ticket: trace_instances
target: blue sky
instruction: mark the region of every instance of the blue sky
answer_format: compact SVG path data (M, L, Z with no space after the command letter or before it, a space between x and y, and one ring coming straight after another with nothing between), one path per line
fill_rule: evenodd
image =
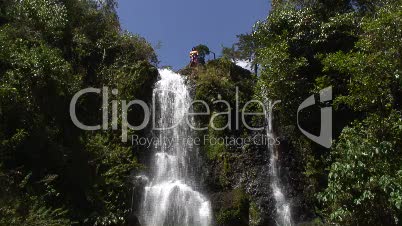
M188 53L192 47L201 44L205 44L219 56L221 52L221 46L231 46L236 40L236 35L251 31L253 25L256 21L265 19L269 11L270 4L270 0L159 0L119 0L118 12L123 29L140 35L144 37L155 46L160 41L162 46L157 52L162 66L172 66L176 69L180 69L189 63Z

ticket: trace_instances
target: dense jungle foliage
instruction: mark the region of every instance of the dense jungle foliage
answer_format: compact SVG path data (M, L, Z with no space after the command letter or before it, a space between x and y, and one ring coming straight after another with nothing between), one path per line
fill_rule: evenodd
M131 185L129 177L132 170L141 170L142 166L138 163L130 145L121 142L120 133L111 129L101 132L86 132L78 129L71 121L69 113L69 106L71 99L76 92L87 87L101 88L105 86L118 89L119 94L108 99L123 100L146 99L158 74L155 67L157 60L154 50L145 39L121 30L112 0L101 4L95 1L67 0L27 0L21 1L1 0L0 8L0 136L0 225L69 225L73 224L96 225L114 225L124 223L130 208L130 193ZM82 97L77 105L78 118L87 125L102 124L102 95L87 94Z
M402 64L402 2L398 0L394 1L333 1L307 0L305 1L273 1L273 9L266 20L256 24L252 33L240 36L239 43L230 51L226 51L228 57L234 53L259 65L260 74L259 86L265 88L270 99L283 101L275 108L277 132L286 139L291 141L292 148L296 150L295 158L299 159L298 164L290 167L299 168L303 173L304 193L307 200L316 213L328 222L344 225L401 225L402 208L402 116L401 112L402 96L402 80L401 76ZM334 141L331 149L327 149L307 139L298 129L296 120L298 107L307 97L329 86L333 88L333 123ZM301 112L300 124L319 135L320 113L318 106Z

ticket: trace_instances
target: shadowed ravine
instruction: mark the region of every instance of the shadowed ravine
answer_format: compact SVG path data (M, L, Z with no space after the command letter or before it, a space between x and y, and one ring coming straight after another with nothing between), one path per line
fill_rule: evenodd
M186 122L185 117L192 101L189 94L188 89L181 75L175 73L169 70L164 69L159 71L161 77L155 86L153 97L155 101L155 128L169 128L164 130L154 129L153 137L159 140L152 150L154 154L151 166L153 175L152 181L146 186L142 208L141 224L145 226L206 226L211 225L211 209L209 200L199 192L194 190L197 186L196 173L199 163L197 149L183 140L193 136L192 132ZM163 142L168 139L174 142ZM189 121L194 120L190 118Z

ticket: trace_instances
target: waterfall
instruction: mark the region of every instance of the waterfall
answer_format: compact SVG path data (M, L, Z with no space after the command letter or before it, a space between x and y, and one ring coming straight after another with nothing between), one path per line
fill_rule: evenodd
M152 149L154 154L151 167L153 176L151 181L145 188L144 198L142 206L141 222L143 226L207 226L211 225L211 208L209 200L203 195L194 189L197 187L197 171L199 164L199 160L197 150L194 146L188 139L194 137L186 121L194 122L192 118L186 119L188 110L192 101L188 89L182 76L166 69L161 69L159 72L161 78L156 84L153 95L155 105L154 120L155 121L153 138L157 139Z
M288 203L284 194L282 190L283 188L280 180L279 173L278 158L278 154L276 150L274 142L268 142L268 149L270 152L270 167L271 183L271 187L276 204L276 215L277 213L276 219L277 225L282 226L292 226L291 211L290 204ZM265 104L266 108L265 115L266 121L266 129L267 137L271 139L275 137L273 130L273 124L272 126L273 119L272 106L272 102L267 99Z

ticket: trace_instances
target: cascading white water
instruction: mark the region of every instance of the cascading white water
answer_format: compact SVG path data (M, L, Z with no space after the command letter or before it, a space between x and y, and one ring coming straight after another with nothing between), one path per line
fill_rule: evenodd
M290 205L287 201L285 196L282 190L283 188L280 179L278 169L279 171L278 162L278 156L275 150L276 150L273 142L268 142L268 148L270 152L270 166L271 182L271 186L273 193L274 198L276 202L276 213L277 211L276 221L278 226L292 226L291 210ZM272 121L273 123L272 102L267 99L265 105L267 110L265 112L266 116L265 117L267 122L266 131L268 138L275 138L274 135Z
M186 114L191 104L191 100L188 89L182 76L166 69L159 70L161 79L157 83L153 93L156 108L154 113L155 117L155 128L166 128L162 130L156 130L154 138L158 139L153 148L154 153L153 166L153 178L149 185L145 188L144 201L143 199L141 222L143 226L207 226L211 224L211 208L209 200L200 193L193 189L196 185L196 176L194 172L199 162L197 155L196 150L188 140L192 135L191 131L187 123ZM188 121L194 121L191 117Z

